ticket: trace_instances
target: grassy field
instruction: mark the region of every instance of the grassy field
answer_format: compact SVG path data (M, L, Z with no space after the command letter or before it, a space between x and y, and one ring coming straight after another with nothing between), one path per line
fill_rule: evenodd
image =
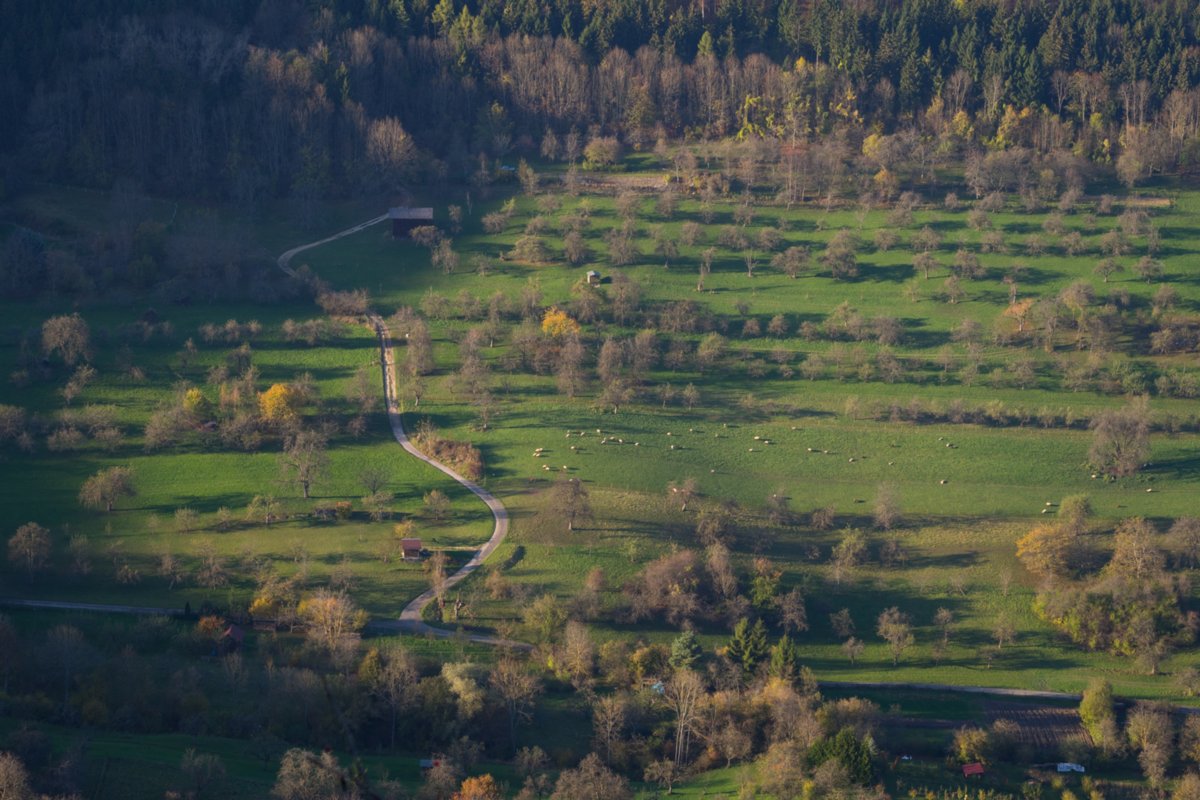
M1046 214L1008 210L990 215L1011 252L979 254L987 277L964 283L965 299L952 305L937 298L958 246L978 251L982 233L967 226L967 212L924 203L886 253L869 245L875 230L890 225L883 210L757 207L749 229L776 228L784 246L806 246L815 254L842 227L860 237L858 280L833 281L818 267L794 280L764 265L750 279L739 256L720 247L704 292L695 291L698 256L733 219L734 202L721 201L701 238L666 269L643 234L635 263L618 270L638 283L647 308L694 300L725 328L730 354L724 371L652 371L650 383L695 384L703 399L693 411L648 400L611 415L595 408L595 383L572 401L557 394L553 377L505 373L505 345L484 349L500 411L489 431L476 430L471 409L450 387L464 320L432 321L437 366L419 413L408 413L409 425L427 416L452 438L474 442L484 453L487 485L513 512L512 536L495 558L510 563L509 580L570 599L593 565L607 572L609 606L619 601L620 587L647 560L673 546L695 546L692 517L663 507L666 483L695 477L705 499L736 499L753 519L769 493L785 494L802 523L812 509L833 506L842 526L866 527L878 485L894 484L905 516L898 534L910 557L901 569L865 568L834 585L823 562L839 535L798 524L771 531L767 553L784 572L783 585L805 587L813 629L802 637L803 660L822 677L856 680L911 680L1077 690L1095 673L1110 676L1120 694L1175 697L1170 673L1188 659L1178 654L1160 676L1143 676L1127 661L1063 644L1030 610L1033 584L1014 559L1014 543L1046 506L1069 494L1088 493L1102 521L1140 514L1160 522L1195 511L1200 479L1200 435L1154 433L1152 465L1133 479L1094 480L1085 460L1091 434L1082 429L879 421L866 412L875 404L985 405L1086 415L1124 403L1122 393L1065 389L1063 371L1090 359L1063 332L1055 354L995 345L986 334L1009 303L1003 270L1020 261L1019 297L1047 297L1083 279L1103 298L1111 288L1127 291L1133 308L1147 308L1157 287L1125 271L1104 284L1093 272L1098 238L1116 225L1115 215L1086 219L1086 208L1063 219L1092 246L1086 255L1068 256L1052 245L1044 256L1023 253L1025 238L1041 233ZM391 522L298 520L225 532L212 529L218 507L241 509L257 494L275 493L293 513L312 507L276 482L275 444L254 455L192 449L164 454L143 454L137 430L181 380L197 383L234 346L203 344L189 368L179 368L181 341L207 322L258 319L266 331L251 347L262 387L309 372L334 415L356 367L378 363L374 340L363 328L310 348L281 341L281 322L317 316L307 303L276 307L191 307L159 309L176 333L130 347L148 379L136 385L120 375L113 347L98 352L99 377L74 404L111 404L129 439L113 454L91 445L70 453L8 451L0 468L0 528L34 519L53 528L60 565L70 534L86 533L96 566L90 576L28 582L12 568L0 569L0 594L170 605L245 600L252 586L245 572L216 594L191 584L170 592L153 565L164 551L194 560L200 540L210 541L234 566L265 559L286 573L299 568L291 554L299 543L309 554L309 585L316 586L344 562L352 566L356 599L374 614L390 615L427 584L418 566L382 563L374 554L390 535ZM502 193L476 204L455 244L462 266L450 275L432 268L426 250L393 240L382 225L297 257L338 289L365 288L385 314L435 294L516 297L532 278L539 282L544 304L570 305L572 287L590 266L610 275L603 233L618 222L611 194L564 198L544 237L554 259L546 265L499 260L537 211L535 200L522 196L504 233L485 234L479 219L502 204ZM398 515L412 516L426 541L441 548L479 543L490 529L486 509L439 474L402 455L377 412L364 436L333 439L331 478L316 488L320 503L359 498L355 473L365 462L386 465ZM781 369L813 355L854 365L881 350L878 344L804 339L795 333L802 322L819 323L843 300L866 316L901 319L906 335L891 349L915 376L895 384L830 367L814 381ZM1184 311L1200 309L1200 289L1191 262L1199 248L1193 221L1200 194L1189 187L1155 190L1170 203L1151 211L1164 243L1160 255ZM111 515L83 512L74 500L83 477L110 463L134 465L139 493ZM570 536L543 513L545 487L564 472L588 485L597 519ZM269 254L377 213L349 206L332 210L320 232L299 232L274 211L241 227ZM47 188L22 201L25 217L100 226L103 217L84 194ZM875 615L894 604L913 614L918 643L894 670L873 630ZM589 207L591 263L564 267L554 222L583 204ZM1 355L13 362L25 333L63 307L46 302L6 306ZM51 382L0 386L0 401L50 413L61 406L61 373ZM868 648L856 666L848 664L828 624L828 613L849 607ZM925 225L940 233L939 267L929 281L914 279L909 241ZM951 332L968 317L985 331L976 353L983 377L967 385L958 370L969 356ZM641 201L639 228L658 225L677 238L684 221L701 219L699 202L684 198L672 219L659 219L650 197ZM145 308L101 304L80 309L96 333L136 321ZM475 580L474 625L492 631L517 616L512 602L484 600ZM932 663L933 613L941 606L954 611L958 629L945 662ZM978 655L1002 613L1017 627L1017 640L986 666ZM453 517L440 525L422 515L421 496L434 487L452 496ZM1131 341L1117 341L1144 369L1196 368L1194 357L1148 357ZM1029 356L1037 377L1025 390L986 376ZM603 622L595 635L669 639L673 629ZM766 321L784 314L790 333L780 337L741 337L744 320ZM204 531L177 533L172 516L182 506L198 510ZM1155 414L1195 415L1195 401L1155 397ZM118 561L137 565L143 580L122 586L112 579ZM588 337L630 335L634 330L600 322L583 328ZM476 254L493 259L494 271L481 277L469 265ZM706 647L722 645L727 633L716 626L702 631ZM1126 268L1142 253L1145 237L1134 236ZM164 206L154 212L168 219L197 211ZM951 366L944 378L934 363L944 357ZM604 435L625 443L600 445Z

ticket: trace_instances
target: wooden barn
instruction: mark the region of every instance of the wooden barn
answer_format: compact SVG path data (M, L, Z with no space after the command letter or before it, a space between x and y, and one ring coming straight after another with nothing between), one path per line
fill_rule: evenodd
M391 221L393 237L398 238L404 237L417 227L433 225L433 208L426 208L393 207L388 210L388 217Z
M417 538L403 538L401 541L402 559L407 560L421 560L423 547L421 539Z

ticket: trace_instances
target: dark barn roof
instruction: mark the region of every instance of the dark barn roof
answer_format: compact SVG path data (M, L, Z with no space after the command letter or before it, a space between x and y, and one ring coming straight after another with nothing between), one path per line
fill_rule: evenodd
M433 222L433 208L419 208L396 207L388 209L388 219L399 220L421 220Z

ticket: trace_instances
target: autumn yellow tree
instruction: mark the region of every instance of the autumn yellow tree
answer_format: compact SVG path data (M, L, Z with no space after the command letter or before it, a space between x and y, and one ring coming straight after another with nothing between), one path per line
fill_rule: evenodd
M1030 572L1044 578L1062 577L1066 572L1070 561L1070 556L1076 537L1070 528L1064 525L1037 525L1028 533L1017 541L1017 557Z
M480 776L468 777L462 783L459 790L452 796L452 800L500 800L503 796L494 778L489 773Z
M183 410L192 420L198 422L210 419L213 413L213 406L200 388L192 387L185 392L183 399Z
M564 311L556 307L552 307L544 313L541 328L546 335L556 338L579 333L580 325Z
M298 416L299 399L294 389L286 384L276 383L267 390L259 394L259 406L262 417L269 422L278 423L289 423L295 421Z

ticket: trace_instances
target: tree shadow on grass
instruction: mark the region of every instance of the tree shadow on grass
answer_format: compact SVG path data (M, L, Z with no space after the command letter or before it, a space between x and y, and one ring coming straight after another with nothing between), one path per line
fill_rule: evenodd
M1183 481L1200 479L1200 454L1193 454L1153 462L1151 467L1145 469L1143 474Z

